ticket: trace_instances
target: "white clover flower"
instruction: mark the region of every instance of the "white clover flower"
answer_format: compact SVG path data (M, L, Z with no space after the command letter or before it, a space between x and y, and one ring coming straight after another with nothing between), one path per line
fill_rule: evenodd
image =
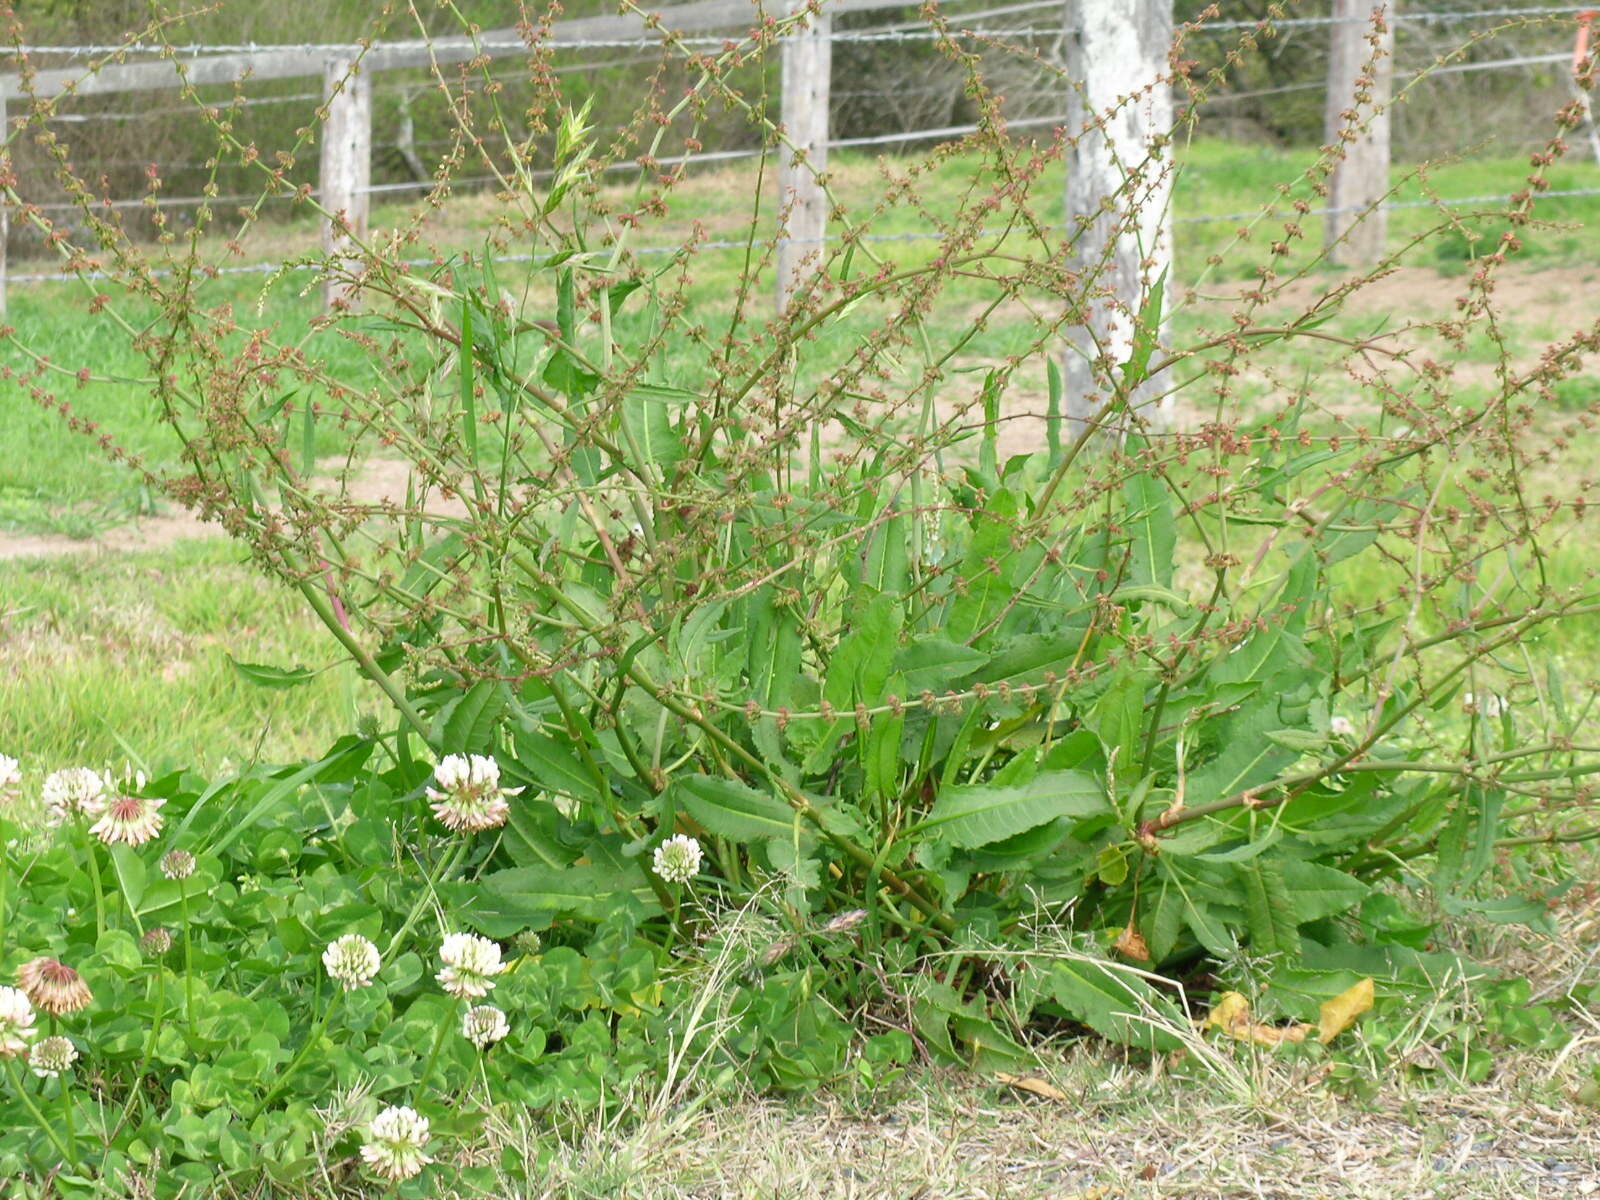
M7 804L15 802L19 796L22 777L18 760L0 753L0 804Z
M75 767L52 772L46 779L42 787L42 797L46 807L45 821L52 826L58 826L75 816L98 818L105 810L110 782L105 776L87 767Z
M441 959L445 965L435 977L446 992L459 998L472 999L483 998L495 985L494 977L506 971L499 946L493 941L472 934L454 933L444 937L441 949Z
M510 1029L506 1014L496 1006L483 1005L471 1008L463 1015L462 1030L463 1036L481 1050L506 1037Z
M77 1049L68 1038L61 1036L50 1036L34 1044L29 1054L29 1066L39 1078L55 1078L69 1070L79 1057Z
M509 814L508 798L522 793L522 788L501 788L499 764L491 757L475 755L448 755L435 767L434 780L439 787L426 789L436 817L452 832L475 833L504 826Z
M108 846L120 843L138 847L159 835L164 819L158 811L167 802L163 799L147 798L134 795L118 794L108 801L102 816L90 828L90 832Z
M698 840L682 834L670 837L657 846L654 852L652 865L655 873L668 882L685 883L693 879L699 872L703 856Z
M1503 697L1495 693L1487 693L1480 697L1475 697L1474 693L1468 692L1463 695L1463 710L1470 714L1478 713L1488 720L1498 720L1508 708L1508 704Z
M31 1001L23 991L9 986L0 986L0 1057L16 1057L28 1051L28 1039L34 1035L35 1012Z
M1329 731L1332 736L1340 738L1354 738L1356 734L1355 726L1349 718L1341 716L1336 716L1331 719L1329 726Z
M167 879L177 881L186 879L193 875L196 867L196 860L192 853L182 850L173 850L164 855L160 861L160 868Z
M377 948L371 941L361 935L352 933L341 936L327 946L322 956L322 961L329 975L347 991L369 986L380 969L381 961Z
M408 1106L391 1106L379 1114L369 1126L369 1141L361 1147L361 1158L378 1175L392 1182L409 1179L420 1173L425 1165L433 1161L424 1151L429 1139L430 1122Z

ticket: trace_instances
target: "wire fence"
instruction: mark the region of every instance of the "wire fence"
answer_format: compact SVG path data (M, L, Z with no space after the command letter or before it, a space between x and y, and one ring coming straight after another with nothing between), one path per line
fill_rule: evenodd
M927 43L940 37L1013 45L1035 55L1052 52L1069 32L1064 21L1039 21L1038 14L1065 12L1061 0L1027 0L963 12L951 19L960 26L944 33L917 22L893 22L869 28L834 28L829 39L842 47ZM106 61L195 63L209 57L287 53L320 56L427 46L420 42L198 43L174 47L131 42L77 45L15 45L8 50L13 62L26 58L83 63L91 73ZM1397 12L1392 19L1401 30L1482 30L1509 25L1557 40L1571 38L1575 18L1590 10L1580 5L1509 6ZM1399 85L1424 77L1532 70L1570 62L1573 50L1533 47L1497 57L1447 61L1426 38L1400 46L1410 60L1396 70ZM258 206L304 203L305 187L271 192L190 188L167 196L160 192L108 198L97 206L109 211L180 210L223 205ZM827 147L842 151L889 150L919 142L949 141L980 131L977 123L954 121L888 132L832 138ZM552 49L569 59L550 68L558 73L582 73L652 61L649 57L570 62L571 56L599 50L660 50L662 34L645 37L564 39ZM146 121L154 117L193 115L194 105L138 105L72 112L59 102L36 119L68 126ZM1224 17L1182 27L1184 37L1325 30L1341 22L1330 16L1291 17L1268 22ZM730 164L772 153L761 146L734 146L610 164L604 169L617 174L657 168ZM432 177L378 181L359 190L371 197L397 197L444 188L454 192L498 185L504 177L488 173L444 179ZM1063 127L1060 88L1019 89L1024 105L1006 127L1017 132ZM1220 92L1207 98L1207 108L1217 109L1325 90L1323 79L1303 80ZM233 95L217 107L243 110L302 104L310 112L325 102L324 91L302 89L283 94ZM1451 198L1392 202L1381 207L1393 211L1436 206L1451 208L1509 202L1509 195L1476 195ZM374 84L374 93L408 103L438 81L405 79ZM1235 223L1260 217L1260 211L1220 214L1178 213L1174 223L1188 226ZM374 145L375 152L410 152L455 144L452 138L411 139ZM936 101L951 90L948 82L897 88L896 97ZM62 282L86 276L58 271L28 271L7 276L14 283ZM834 103L870 103L884 91L856 86L833 90ZM867 236L868 241L920 241L946 236L937 229ZM217 275L267 274L283 268L276 262L216 268ZM164 161L161 172L216 171L213 161ZM677 39L689 47L726 47L729 36L693 34ZM473 44L486 51L526 50L527 41L485 38ZM1599 187L1545 192L1546 200L1600 196ZM130 170L148 165L139 158L103 159L101 165ZM79 207L71 202L49 202L35 206L47 214ZM701 249L745 247L742 241L699 243ZM659 246L633 251L653 255L674 253L679 247ZM512 78L509 74L485 72L491 81ZM1305 215L1321 215L1340 210L1318 208ZM548 171L530 171L534 178L548 177ZM520 262L514 254L494 261Z

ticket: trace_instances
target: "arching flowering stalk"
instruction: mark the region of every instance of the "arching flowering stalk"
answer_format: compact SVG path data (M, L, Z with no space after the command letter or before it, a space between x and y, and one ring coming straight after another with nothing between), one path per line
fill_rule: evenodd
M375 1117L369 1128L369 1140L360 1150L363 1161L379 1176L393 1183L415 1177L432 1159L425 1151L430 1135L430 1122L408 1106L391 1106Z
M376 946L369 940L359 934L346 934L332 942L324 951L322 961L329 975L347 991L369 986L380 968L381 960Z
M441 958L444 966L435 977L446 992L461 999L479 999L495 987L495 978L506 970L499 946L494 942L476 935L454 932L444 938L441 949Z
M449 830L460 833L476 833L503 826L509 815L508 798L519 795L523 788L501 788L499 764L492 757L477 755L448 755L436 767L434 776L437 787L426 789L435 815Z
M21 990L7 986L0 986L0 1057L17 1057L27 1052L30 1038L34 1035L35 1012L29 997Z

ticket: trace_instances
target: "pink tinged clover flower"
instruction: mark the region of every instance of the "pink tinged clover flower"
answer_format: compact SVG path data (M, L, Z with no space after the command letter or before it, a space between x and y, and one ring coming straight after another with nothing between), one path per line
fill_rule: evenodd
M108 846L120 843L132 846L140 846L155 838L161 830L164 820L159 811L166 800L119 794L109 801L102 816L90 828L90 832Z
M501 958L500 947L494 942L473 934L453 933L444 938L441 949L441 958L444 966L435 977L446 992L460 999L480 999L495 987L495 978L507 969Z
M54 772L45 779L42 789L42 797L46 808L45 819L50 826L59 826L74 817L98 818L106 809L110 781L98 772L86 767L73 767Z
M379 970L381 963L379 952L371 941L357 934L346 934L332 942L323 952L322 961L331 978L340 983L345 991L369 986Z
M426 789L434 814L445 827L456 833L476 833L504 826L509 814L508 799L523 792L522 788L507 789L500 786L500 768L492 757L476 755L448 755L437 765L434 775L435 786Z
M369 1141L361 1147L361 1157L374 1173L392 1182L409 1179L420 1173L425 1166L434 1160L424 1151L429 1139L430 1122L408 1106L391 1106L379 1114L369 1126Z
M14 758L0 753L0 804L14 803L19 797L22 777L19 762Z
M34 1035L35 1012L32 1003L23 991L9 986L0 986L0 1057L17 1057L29 1051L28 1039Z

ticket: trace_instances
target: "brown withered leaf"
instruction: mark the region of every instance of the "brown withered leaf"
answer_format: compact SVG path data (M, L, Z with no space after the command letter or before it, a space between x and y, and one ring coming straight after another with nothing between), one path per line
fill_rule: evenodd
M1248 1000L1237 992L1228 992L1220 996L1205 1020L1206 1027L1215 1028L1236 1040L1250 1041L1263 1046L1274 1047L1290 1042L1301 1042L1316 1028L1307 1024L1284 1027L1261 1024L1252 1019Z
M1003 1084L1057 1102L1068 1102L1069 1096L1045 1080L1037 1077L1025 1077L1001 1072L996 1074L996 1079Z
M1327 1045L1339 1034L1350 1028L1359 1016L1373 1008L1375 996L1374 982L1370 977L1363 979L1339 995L1321 1005L1318 1025L1320 1042Z
M1134 925L1130 923L1122 932L1113 947L1127 958L1141 962L1150 962L1151 956L1147 942Z

